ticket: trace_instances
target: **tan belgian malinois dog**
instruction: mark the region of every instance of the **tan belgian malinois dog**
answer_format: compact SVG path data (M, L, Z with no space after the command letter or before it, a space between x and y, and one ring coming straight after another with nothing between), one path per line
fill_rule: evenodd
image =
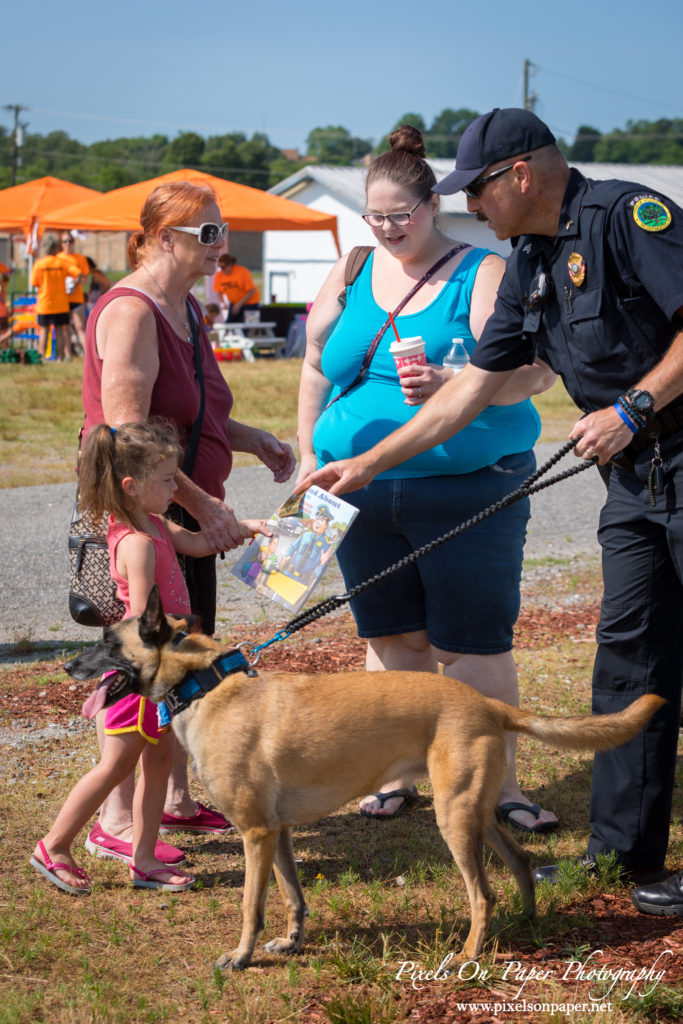
M265 902L272 868L287 911L287 935L267 943L268 952L292 955L302 948L306 907L295 864L290 827L315 821L393 778L427 773L432 783L437 823L465 880L473 918L463 954L469 960L480 955L495 902L482 861L484 840L494 849L517 879L528 914L535 914L535 896L529 856L496 820L496 809L506 770L506 731L522 732L559 748L602 750L630 741L664 701L655 695L642 696L620 714L564 719L545 718L484 697L468 686L437 674L396 671L311 675L264 671L249 676L245 657L198 633L187 633L193 620L164 615L155 585L144 614L105 629L102 641L65 665L66 671L81 681L114 669L118 673L100 684L102 707L131 692L160 703L165 697L174 711L173 730L193 759L196 774L213 802L240 829L245 851L243 928L238 948L219 957L218 966L242 969L249 964L264 918Z

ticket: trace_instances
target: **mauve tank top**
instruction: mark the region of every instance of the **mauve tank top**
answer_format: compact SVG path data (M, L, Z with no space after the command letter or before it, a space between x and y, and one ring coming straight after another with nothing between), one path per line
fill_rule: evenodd
M83 381L84 433L96 424L104 422L101 393L102 360L98 354L95 335L98 318L104 308L118 297L133 296L144 301L155 316L160 366L152 391L149 415L165 417L174 423L179 431L183 446L187 443L199 410L200 398L199 383L195 372L193 346L176 334L150 296L136 289L123 287L110 289L97 302L87 320ZM224 484L232 467L232 453L228 439L228 422L233 402L232 394L221 373L211 347L197 300L191 295L190 300L197 321L205 389L205 407L200 441L192 479L196 484L213 497L224 499Z

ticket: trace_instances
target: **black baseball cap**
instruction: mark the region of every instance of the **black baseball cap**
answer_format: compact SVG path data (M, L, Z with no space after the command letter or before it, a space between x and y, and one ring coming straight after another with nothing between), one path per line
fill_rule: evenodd
M491 165L502 160L555 143L555 137L547 126L533 112L520 108L496 108L489 113L476 118L463 133L458 146L455 170L433 187L433 192L440 194L454 194L474 181Z

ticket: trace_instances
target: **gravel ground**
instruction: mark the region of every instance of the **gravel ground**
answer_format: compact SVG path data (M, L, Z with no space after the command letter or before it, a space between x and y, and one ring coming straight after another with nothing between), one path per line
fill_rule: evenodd
M96 630L78 626L69 616L67 604L68 580L67 530L74 498L74 486L64 484L0 490L0 591L3 595L3 615L0 627L0 661L11 659L13 646L22 639L59 646L63 642L95 639ZM604 486L596 470L590 469L532 496L532 518L525 552L527 560L563 559L595 555L599 551L596 536L599 509L604 499ZM241 583L228 572L239 555L232 553L219 563L219 593L218 614L219 622L270 622L280 627L288 618L285 611ZM288 496L292 485L274 485L271 474L263 467L234 468L228 487L228 499L241 517L266 516ZM317 592L318 598L343 591L343 584L336 563L329 568ZM539 465L560 447L553 442L536 447ZM571 454L550 472L557 473L576 464Z

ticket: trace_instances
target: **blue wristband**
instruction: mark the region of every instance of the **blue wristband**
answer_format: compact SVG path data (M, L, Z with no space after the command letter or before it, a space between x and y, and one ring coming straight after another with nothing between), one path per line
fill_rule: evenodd
M629 428L633 434L637 433L639 428L630 418L618 402L616 402L613 407L617 412L623 421Z

